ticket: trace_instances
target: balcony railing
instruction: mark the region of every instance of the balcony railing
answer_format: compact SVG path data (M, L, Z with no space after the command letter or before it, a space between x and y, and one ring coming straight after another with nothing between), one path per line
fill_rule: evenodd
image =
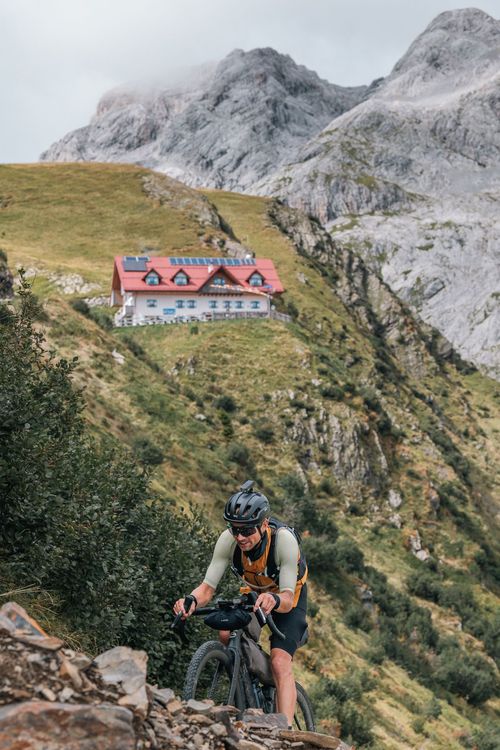
M288 315L274 311L235 311L213 312L202 313L198 315L181 315L173 317L171 319L160 316L148 315L135 315L128 306L115 313L114 324L116 327L187 323L212 322L235 319L241 319L270 318L279 320L283 322L289 322L293 319Z

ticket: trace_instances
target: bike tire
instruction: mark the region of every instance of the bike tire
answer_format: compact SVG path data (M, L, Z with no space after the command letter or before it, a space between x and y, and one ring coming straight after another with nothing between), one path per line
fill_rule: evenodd
M296 714L294 717L294 728L306 729L308 731L315 731L315 727L314 714L311 702L304 688L300 684L296 682L297 696L297 703ZM302 722L298 715L302 713ZM305 727L301 725L303 720Z
M192 699L198 700L211 699L217 704L227 705L233 676L233 672L231 658L226 648L218 641L209 641L202 644L194 654L187 669L183 695L185 701ZM233 704L241 710L245 707L245 702L242 696L241 687L238 680L236 687Z

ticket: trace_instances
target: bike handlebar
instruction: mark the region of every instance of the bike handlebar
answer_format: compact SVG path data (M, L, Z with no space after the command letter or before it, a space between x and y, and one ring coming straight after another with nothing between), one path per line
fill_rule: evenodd
M217 602L218 606L212 607L202 607L195 610L191 615L196 616L207 615L229 605L229 607L238 607L246 611L254 612L254 603L257 597L253 597L253 603L248 604L248 595L238 599L227 601L220 600ZM185 633L186 619L182 619L183 615L188 612L195 599L190 594L184 598L184 611L177 614L171 625L171 629L175 631L179 636L184 644L188 642ZM270 613L266 616L260 606L255 612L259 624L262 627L266 625L270 628L271 632L283 641L286 637L277 627ZM250 600L252 601L251 595Z

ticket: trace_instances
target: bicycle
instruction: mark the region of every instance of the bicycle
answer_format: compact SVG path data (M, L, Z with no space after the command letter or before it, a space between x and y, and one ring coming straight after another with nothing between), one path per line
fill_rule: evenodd
M273 713L276 709L276 693L270 665L270 658L245 630L256 599L255 594L246 594L234 600L217 600L213 606L197 608L191 616L205 616L205 622L210 615L219 614L214 618L218 624L205 623L217 630L230 630L229 644L225 646L219 641L212 640L204 643L195 651L187 670L183 698L199 700L212 699L216 704L233 705L241 711L247 708L260 708L266 713ZM304 688L296 682L297 700L293 727L299 730L316 731L312 706ZM278 638L286 638L276 626L271 614L267 615L258 607L255 614L260 627L267 625ZM180 637L184 645L188 643L185 633L186 620L182 620L182 614L177 614L171 627ZM240 618L242 624L238 627L229 628L226 621ZM184 609L188 611L194 600L188 595L184 601Z

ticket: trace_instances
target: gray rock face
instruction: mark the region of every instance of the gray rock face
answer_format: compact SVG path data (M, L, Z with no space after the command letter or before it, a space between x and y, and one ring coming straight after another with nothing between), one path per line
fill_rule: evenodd
M70 133L42 154L41 159L47 161L116 161L137 163L160 170L193 186L221 187L242 191L290 159L290 155L334 118L360 101L367 87L343 88L320 79L315 73L295 64L291 58L268 48L249 51L235 50L214 68L209 67L197 77L190 76L174 87L144 93L121 89L106 94L100 102L95 116L89 126Z
M259 193L279 196L315 215L334 232L337 240L361 253L399 296L417 311L422 319L441 330L465 358L473 361L498 378L500 372L500 23L477 9L441 13L417 39L389 75L367 99L339 117L304 146L294 162L252 188Z

